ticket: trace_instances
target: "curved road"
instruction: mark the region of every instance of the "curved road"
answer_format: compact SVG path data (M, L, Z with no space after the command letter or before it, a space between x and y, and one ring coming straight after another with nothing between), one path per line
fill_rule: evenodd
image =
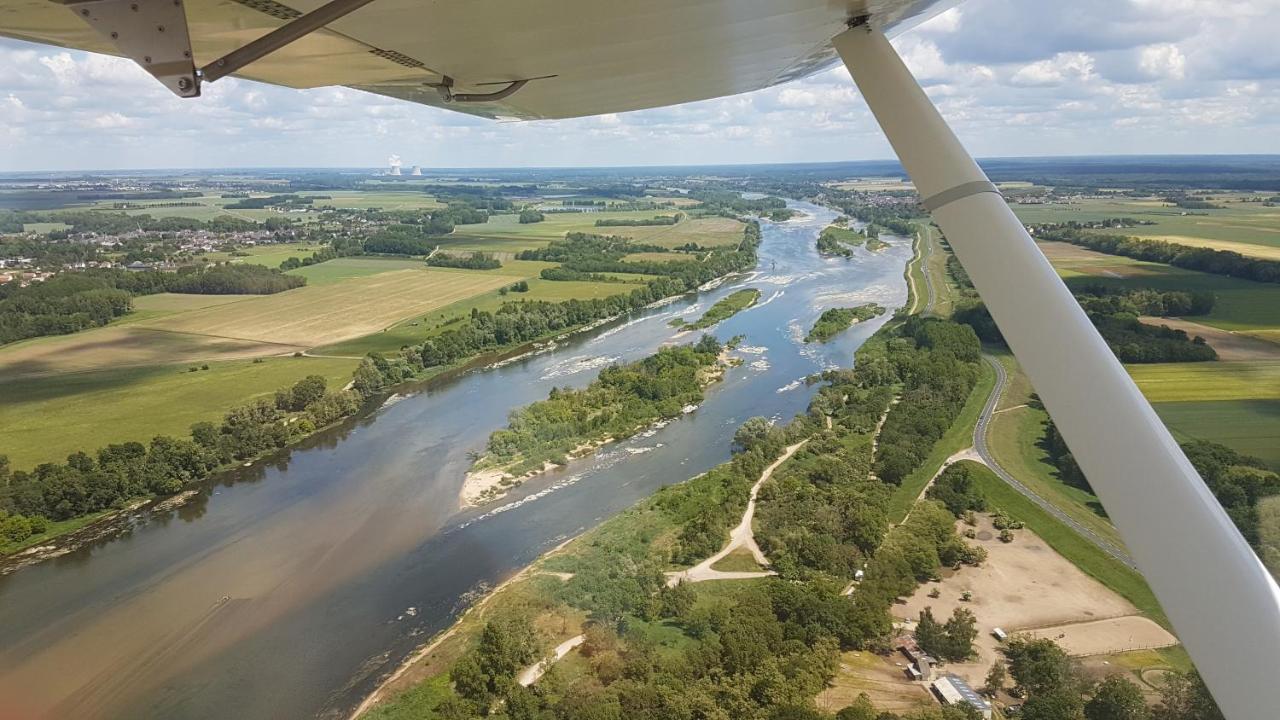
M1006 483L1047 512L1085 538L1107 554L1134 570L1138 569L1131 557L1125 551L1092 531L1075 520L1053 504L1045 500L1015 478L997 463L987 446L987 434L994 412L1008 382L1007 374L1002 364L996 359L984 354L983 359L992 367L996 374L996 383L984 407L975 427L973 439L973 447L986 465Z

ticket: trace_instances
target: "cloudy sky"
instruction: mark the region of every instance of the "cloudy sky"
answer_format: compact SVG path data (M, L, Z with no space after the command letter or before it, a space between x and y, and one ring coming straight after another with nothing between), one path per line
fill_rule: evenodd
M284 166L378 166L395 153L407 163L433 167L635 165L857 160L890 158L889 150L843 68L753 94L662 109L567 121L500 124L339 88L297 91L230 79L208 86L200 101L177 100L129 61L0 39L0 171L29 170ZM895 40L896 46L974 154L987 157L1127 153L1280 153L1280 0L969 0Z

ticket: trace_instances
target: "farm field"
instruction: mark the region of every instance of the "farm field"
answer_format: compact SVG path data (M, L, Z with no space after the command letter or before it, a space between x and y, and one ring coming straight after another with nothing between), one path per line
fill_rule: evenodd
M203 257L208 260L220 262L227 261L238 264L255 264L270 268L278 268L282 262L291 257L304 258L321 249L323 245L303 243L290 243L288 244L274 244L236 249L237 253L247 253L247 255L233 255L223 252L207 253Z
M308 287L316 285L326 285L352 279L365 277L395 270L420 269L426 267L421 259L355 256L333 260L288 271L286 274L301 276L307 278Z
M1078 202L1037 205L1015 204L1011 206L1017 216L1026 223L1046 223L1075 221L1094 221L1109 218L1125 217L1154 222L1152 225L1097 231L1101 233L1131 235L1137 237L1165 240L1182 244L1232 250L1248 255L1275 259L1280 257L1280 207L1263 207L1261 202L1240 202L1245 197L1258 197L1247 193L1217 193L1212 196L1214 204L1224 205L1223 209L1185 211L1154 199L1087 200Z
M1143 364L1126 366L1127 370L1147 398L1154 403L1197 401L1256 400L1280 400L1280 360L1258 361Z
M1260 458L1274 468L1280 470L1280 409L1280 400L1262 399L1256 400L1165 402L1153 404L1156 412L1179 440L1195 438L1218 442L1244 454Z
M722 217L692 218L685 217L675 225L620 227L595 227L595 221L601 219L646 219L665 214L673 214L671 210L571 213L547 213L544 221L538 223L520 224L516 215L493 216L486 224L457 226L450 240L466 243L468 237L507 241L529 241L528 247L537 247L543 241L557 239L569 232L579 232L629 237L638 243L654 244L672 248L691 242L704 246L735 244L742 239L742 224L736 220ZM481 241L477 247L465 249L488 249L513 250L513 244L491 245ZM527 249L522 244L515 249Z
M417 269L400 269L322 286L308 286L273 295L261 296L224 306L202 309L137 324L150 329L220 338L310 347L332 343L380 331L404 318L498 288L511 282L510 276L483 272L423 268Z
M1280 343L1280 285L1254 282L1099 253L1065 243L1043 242L1038 245L1069 286L1094 285L1099 284L1116 287L1149 288L1213 293L1218 300L1210 314L1193 318L1199 323Z
M1039 243L1044 252L1069 286L1088 284L1212 292L1218 300L1212 312L1188 322L1158 318L1148 320L1153 324L1171 324L1196 335L1197 328L1207 326L1206 339L1223 357L1217 362L1128 366L1128 370L1178 440L1197 438L1218 442L1280 467L1280 397L1280 285L1252 282L1103 254L1065 243ZM997 416L993 433L1008 421Z
M513 282L515 277L494 272L428 268L420 262L386 261L348 257L308 268L311 272L328 274L328 281L269 296L187 296L168 294L138 298L139 312L109 326L63 336L42 337L0 348L0 373L9 378L144 365L214 361L287 354L379 332L401 320L481 294L490 293ZM341 281L333 276L348 272L354 276Z
M392 352L406 345L418 343L446 329L442 324L446 319L469 313L473 308L485 311L494 311L504 302L518 300L557 302L572 299L600 298L629 291L635 286L627 284L542 280L534 275L528 281L529 291L524 293L512 293L504 297L496 292L488 292L402 320L380 332L318 348L317 352L328 354L361 356L370 352ZM507 277L506 282L513 282L515 278ZM536 265L549 265L543 262Z
M28 469L39 463L65 460L67 454L79 450L92 451L110 442L145 441L158 434L184 436L195 422L218 419L229 408L269 395L311 373L326 377L331 388L341 388L348 382L358 361L352 359L281 357L256 362L245 360L209 363L209 369L190 372L185 365L148 366L62 374L54 382L6 381L0 384L0 426L5 427L3 448L16 469Z

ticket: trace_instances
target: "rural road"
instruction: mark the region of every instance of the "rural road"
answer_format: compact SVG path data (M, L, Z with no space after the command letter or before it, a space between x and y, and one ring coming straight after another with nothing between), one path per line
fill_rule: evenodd
M995 410L1008 382L1008 377L1004 366L994 357L983 355L984 359L996 372L996 383L981 413L974 430L973 446L982 461L1002 480L1030 500L1106 553L1135 571L1138 567L1126 552L1082 525L1051 503L1042 498L1007 472L992 456L987 443L987 435Z

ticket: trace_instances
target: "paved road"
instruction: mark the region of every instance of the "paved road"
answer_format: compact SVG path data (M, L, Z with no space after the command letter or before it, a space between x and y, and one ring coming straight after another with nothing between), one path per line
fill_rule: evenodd
M993 357L984 355L984 360L992 367L996 374L996 383L976 424L974 434L974 448L983 461L998 477L1037 505L1120 562L1136 570L1137 567L1131 557L1123 550L1076 521L1053 504L1045 500L1015 478L998 464L992 455L987 444L988 429L997 405L1008 382L1007 374L1002 364Z

